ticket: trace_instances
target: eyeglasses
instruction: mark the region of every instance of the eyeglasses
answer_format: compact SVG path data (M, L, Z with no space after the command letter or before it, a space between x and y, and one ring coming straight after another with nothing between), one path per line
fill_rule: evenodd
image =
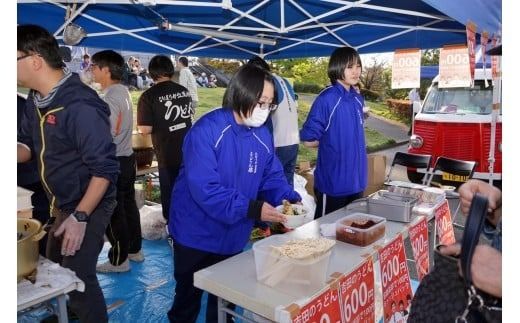
M17 57L17 61L19 61L28 57L36 55L37 54L28 54L24 55Z
M273 103L271 103L257 102L257 106L264 110L267 109L270 111L273 111L277 109L278 105Z

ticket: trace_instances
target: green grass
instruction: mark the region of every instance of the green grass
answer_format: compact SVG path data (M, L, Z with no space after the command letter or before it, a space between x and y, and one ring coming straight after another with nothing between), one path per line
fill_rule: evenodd
M408 118L403 118L391 113L388 107L385 103L382 103L370 101L366 101L366 105L370 107L370 112L377 115L385 118L388 119L400 122L407 125L410 125L410 119Z
M196 120L209 111L216 107L220 107L222 103L222 98L226 88L198 88L199 106L196 110L195 119ZM367 147L367 151L371 152L378 149L395 143L395 140L386 137L372 129L365 128L365 135ZM317 157L317 148L308 148L300 144L297 162L304 161L309 161L313 164L315 164ZM310 103L304 100L299 100L298 113L298 123L300 128L306 119L310 109ZM372 112L385 117L384 110L388 111L386 105L366 101L370 107ZM134 107L134 112L137 106L138 99L142 92L143 91L130 91ZM135 118L136 113L134 113L134 117Z

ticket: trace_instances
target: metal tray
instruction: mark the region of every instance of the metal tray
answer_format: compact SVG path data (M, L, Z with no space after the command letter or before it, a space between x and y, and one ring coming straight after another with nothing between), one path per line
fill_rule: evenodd
M381 190L368 197L368 213L382 217L383 217L390 221L405 222L411 222L413 219L413 215L412 210L418 200L416 197L388 191Z

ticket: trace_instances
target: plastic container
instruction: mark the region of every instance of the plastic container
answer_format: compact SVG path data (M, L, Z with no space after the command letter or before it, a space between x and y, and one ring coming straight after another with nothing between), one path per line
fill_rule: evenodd
M344 217L336 221L336 240L351 244L358 246L364 247L369 245L383 237L384 237L386 220L385 218L369 214L361 213L354 213ZM354 222L359 224L364 222L371 220L376 223L370 227L365 229L351 226Z
M284 235L275 235L253 243L252 247L255 261L257 280L262 283L286 293L297 296L302 296L311 295L325 286L330 257L333 248L319 255L304 259L294 259L280 255L272 246L280 246L293 239Z
M31 197L33 194L33 192L24 188L18 186L17 189L17 210L26 210L31 209L33 208L32 204Z

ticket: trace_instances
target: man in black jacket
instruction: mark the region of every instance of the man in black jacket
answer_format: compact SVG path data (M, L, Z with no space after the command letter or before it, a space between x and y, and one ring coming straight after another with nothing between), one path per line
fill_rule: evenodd
M30 88L25 112L18 138L18 162L25 162L36 158L41 181L49 198L52 217L55 221L50 230L46 257L73 271L85 284L85 292L70 292L70 307L79 317L81 322L104 322L108 321L105 301L95 271L98 256L103 246L103 236L115 206L115 188L119 167L110 131L109 108L92 89L82 83L77 75L67 70L60 56L57 42L45 29L34 25L18 25L17 30L17 78L19 86Z

